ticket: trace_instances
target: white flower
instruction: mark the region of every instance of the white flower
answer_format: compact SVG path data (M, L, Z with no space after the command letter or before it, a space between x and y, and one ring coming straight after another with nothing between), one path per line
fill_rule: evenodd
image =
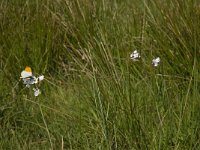
M130 56L130 58L134 61L139 61L137 60L141 57L140 54L136 51L138 50L136 50L132 52Z
M26 87L29 88L30 88L30 84L26 84Z
M37 88L33 88L34 93L35 94L33 95L37 97L40 93L41 94L40 90Z
M160 57L158 57L152 60L152 62L153 66L156 67L159 65L160 61Z
M44 75L42 75L38 77L38 80L41 81L44 79Z

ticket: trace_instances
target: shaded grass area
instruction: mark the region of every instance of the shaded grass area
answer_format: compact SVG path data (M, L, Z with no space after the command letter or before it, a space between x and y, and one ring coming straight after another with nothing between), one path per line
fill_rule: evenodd
M24 0L18 1L0 0L0 7L0 92L0 124L1 130L0 139L0 149L182 149L199 149L199 120L200 116L199 91L199 47L200 3L196 0L172 0L166 1L158 0L154 1L128 0L121 1L115 0L111 1L97 0L99 1L77 0L73 1L63 0L49 1L51 0L37 1ZM28 65L32 67L36 74L44 74L46 79L39 86L43 93L38 97L34 97L31 89L25 88L19 80L21 71ZM136 49L141 53L141 59L136 62L130 61L129 54ZM158 56L162 59L159 66L155 68L151 64L152 59Z

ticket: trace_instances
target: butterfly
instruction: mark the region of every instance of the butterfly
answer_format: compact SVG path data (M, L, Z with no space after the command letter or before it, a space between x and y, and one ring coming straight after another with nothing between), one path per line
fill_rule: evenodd
M38 79L33 75L31 67L27 66L24 68L26 69L21 72L21 77L20 77L23 81L24 85L25 83L28 88L30 86L30 84L34 84L38 82Z

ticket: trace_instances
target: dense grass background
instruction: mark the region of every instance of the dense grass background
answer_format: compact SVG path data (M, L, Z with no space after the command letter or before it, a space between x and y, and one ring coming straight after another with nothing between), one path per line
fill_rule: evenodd
M82 0L0 0L0 149L100 149L178 149L183 150L200 149L200 104L199 77L200 63L200 4L199 0L98 0L94 1ZM20 73L27 66L31 66L36 74L44 74L46 79L40 86L42 93L39 97L34 97L32 89L28 89L19 81ZM136 48L141 54L141 61L135 62L130 60L129 56ZM158 56L161 58L161 64L156 68L151 65L152 59Z

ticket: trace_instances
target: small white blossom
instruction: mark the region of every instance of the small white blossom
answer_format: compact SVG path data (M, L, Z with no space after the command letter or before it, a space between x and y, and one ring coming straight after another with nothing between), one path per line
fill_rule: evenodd
M33 88L34 93L35 94L33 95L37 97L40 93L41 94L40 90L37 88Z
M130 58L134 61L139 61L137 60L141 57L137 50L136 50L132 52L130 56Z
M44 75L42 75L38 77L38 80L41 81L44 79Z
M29 88L30 88L30 84L26 84L26 87Z
M152 60L152 64L155 68L156 67L159 65L160 61L160 57L158 57Z

